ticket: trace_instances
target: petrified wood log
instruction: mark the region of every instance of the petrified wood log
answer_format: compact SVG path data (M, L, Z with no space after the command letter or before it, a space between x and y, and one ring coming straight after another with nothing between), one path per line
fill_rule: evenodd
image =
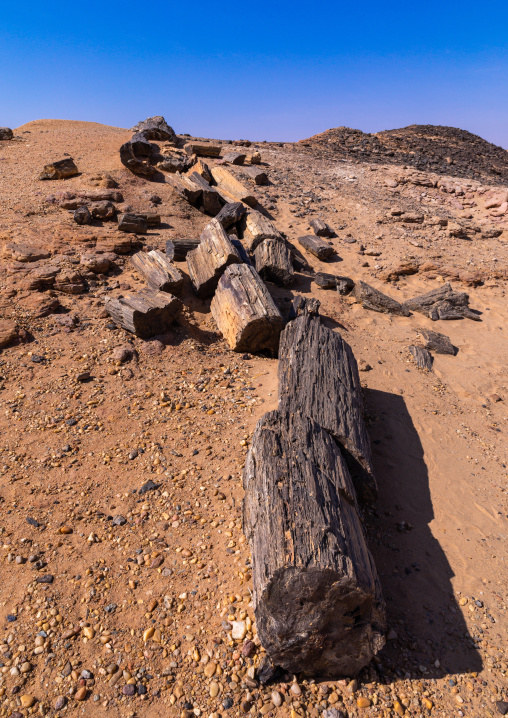
M160 291L178 294L182 287L183 283L183 277L181 273L171 262L166 255L161 252L156 250L148 252L138 252L131 257L132 264L136 270L142 277L146 279L148 286L155 291Z
M245 214L246 208L244 204L240 202L227 202L222 208L215 218L219 221L225 230L229 229L233 225L240 221Z
M147 234L147 221L140 215L132 213L125 213L118 216L118 230L125 232L143 234Z
M197 295L201 297L209 296L214 293L220 278L228 265L242 262L239 255L222 226L217 220L213 219L205 228L200 237L200 243L196 249L187 254L187 264L191 280Z
M366 309L382 313L387 313L405 316L411 316L406 304L401 304L361 280L360 281L355 284L354 295L358 302Z
M268 349L275 356L278 348L280 333L284 323L283 318L263 282L253 267L243 264L234 264L227 268L220 280L214 297L211 304L211 311L219 329L231 348L236 351L248 351L255 352Z
M317 236L326 237L334 237L334 231L330 228L328 224L321 219L315 218L310 221L310 225L314 231Z
M211 186L204 178L202 175L197 172L192 172L188 178L202 190L200 205L202 207L203 211L213 216L217 215L220 211L224 203L216 188Z
M64 159L54 162L45 166L43 171L38 178L41 180L52 180L65 179L79 174L79 171L72 157L69 157Z
M166 255L170 261L184 261L186 258L188 253L198 247L201 240L194 238L190 239L174 238L174 239L166 241Z
M431 371L432 367L433 359L428 350L422 347L415 345L410 345L408 349L418 367L427 371Z
M243 166L241 172L241 173L254 181L256 185L268 185L268 176L266 172L258 167L250 166Z
M298 238L299 243L304 249L312 254L322 261L324 261L332 257L335 253L335 249L331 246L324 242L316 236L312 235L306 235Z
M248 250L253 252L262 241L270 238L283 241L282 236L273 223L265 216L261 213L255 210L249 210L242 220L241 226L243 233L243 239Z
M140 135L135 135L131 140L123 144L120 148L120 159L123 165L136 174L150 176L154 174L156 170L151 163L150 160L154 152L154 147L150 142Z
M159 227L161 224L161 217L159 213L155 212L140 212L138 216L142 217L146 222L148 227Z
M319 318L305 313L288 324L281 335L278 372L279 388L279 407L290 412L300 411L315 420L336 439L346 460L359 497L364 501L372 501L377 497L377 491L370 443L363 416L363 399L357 364L350 346L342 339L341 335L323 326Z
M216 183L219 190L225 193L226 201L230 201L229 197L234 198L234 201L240 201L252 207L257 204L257 200L245 186L243 185L224 167L217 166L210 169L213 179Z
M172 186L177 192L181 196L192 205L198 205L202 193L202 189L186 176L178 173L167 175L166 178L166 182Z
M420 327L419 332L425 340L425 348L430 351L440 354L456 355L457 349L451 342L448 336L441 333L436 332Z
M321 272L317 272L313 277L314 282L320 287L324 289L336 289L340 294L345 295L351 292L355 285L354 281L349 277L339 276Z
M143 133L148 140L168 141L176 143L177 138L173 128L168 125L163 116L154 116L140 122L131 129L132 132L137 133Z
M239 153L235 152L229 152L223 156L223 161L236 165L243 165L246 158L246 154Z
M189 156L194 154L200 157L205 157L216 158L220 157L221 153L221 146L218 146L206 144L201 144L190 142L185 144L183 148Z
M244 472L244 532L250 544L253 560L253 598L258 636L273 662L290 672L334 678L355 675L384 645L384 604L374 562L367 547L353 488L346 464L336 443L316 422L303 414L279 410L265 414L257 424Z
M0 141L5 141L12 140L14 136L13 133L12 129L5 127L0 127Z
M292 282L294 278L294 273L292 261L292 255L290 250L283 241L271 238L262 241L256 248L254 255L255 267L259 274L265 281L269 281L284 286L289 286Z
M179 299L169 294L147 290L143 290L138 293L132 293L118 299L110 299L106 301L105 307L114 323L142 338L147 338L165 333L182 309L182 304Z
M480 316L469 308L469 295L464 292L455 292L449 282L429 292L406 301L403 305L407 310L417 311L427 316L434 321L439 319L444 320L451 320L467 318L477 321L481 321Z

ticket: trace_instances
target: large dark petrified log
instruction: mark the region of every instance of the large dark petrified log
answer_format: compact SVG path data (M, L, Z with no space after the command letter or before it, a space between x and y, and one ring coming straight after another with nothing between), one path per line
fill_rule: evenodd
M363 501L373 501L377 495L370 442L364 421L362 392L356 360L350 347L339 334L323 326L319 317L306 312L289 323L281 334L278 371L279 389L279 407L292 413L300 411L317 422L336 439L346 460L359 497Z
M124 297L106 300L105 308L114 323L142 338L147 338L165 333L174 320L182 310L182 302L171 294L142 289L139 293L131 293Z
M266 414L258 421L244 471L244 530L251 547L253 562L254 605L258 635L272 661L290 672L334 678L355 675L384 645L384 605L374 563L367 547L350 476L339 448L331 436L313 420L297 412L278 410Z

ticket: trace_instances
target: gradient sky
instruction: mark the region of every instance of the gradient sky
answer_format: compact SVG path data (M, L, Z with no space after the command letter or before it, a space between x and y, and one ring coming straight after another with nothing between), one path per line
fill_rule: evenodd
M0 20L0 126L16 127L33 119L54 118L89 120L128 128L149 115L162 114L178 133L226 139L298 140L342 124L369 132L415 124L437 124L462 127L508 149L508 35L505 3L495 1L487 4L450 0L419 2L265 2L249 3L215 2L172 2L154 3L114 2L3 2Z

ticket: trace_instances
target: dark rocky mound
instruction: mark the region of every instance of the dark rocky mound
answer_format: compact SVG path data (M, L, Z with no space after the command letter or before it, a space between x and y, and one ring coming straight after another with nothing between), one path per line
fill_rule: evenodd
M372 162L410 166L420 170L474 179L492 184L508 184L508 151L489 142L467 131L445 126L419 125L412 125L408 127L371 134L344 127L333 128L306 140L302 140L300 144L320 151L331 158L339 156Z

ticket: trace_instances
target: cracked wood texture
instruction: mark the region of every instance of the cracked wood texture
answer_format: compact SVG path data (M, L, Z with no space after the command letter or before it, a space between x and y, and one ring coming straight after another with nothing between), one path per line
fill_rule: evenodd
M273 223L265 216L261 213L255 210L250 210L244 217L241 224L241 228L243 233L243 239L247 249L252 253L263 240L272 238L283 242L283 238Z
M200 242L197 248L188 253L186 258L190 277L196 294L201 297L207 297L214 293L220 278L228 265L241 262L241 258L219 221L213 219L205 228L200 236Z
M220 330L232 350L256 352L268 349L275 357L277 353L280 334L284 324L283 318L263 282L253 267L245 264L237 264L229 266L222 276L211 304L211 312Z
M223 167L219 166L215 166L210 168L213 179L216 183L219 190L224 192L226 200L229 201L229 197L234 198L234 201L240 201L252 207L257 204L257 199L236 177Z
M168 293L154 292L147 290L142 290L137 293L133 293L121 298L107 300L105 308L114 323L144 339L163 334L171 325L182 309L182 304L179 299Z
M330 245L326 243L318 237L313 235L307 235L298 237L299 244L307 251L317 257L320 261L325 261L331 258L335 253L335 249Z
M171 240L166 240L166 254L170 261L184 261L186 258L188 253L198 247L201 240L194 238L174 238Z
M351 479L345 462L337 445L330 435L313 420L297 412L278 410L264 415L257 424L244 470L244 532L250 544L253 560L253 597L258 635L271 660L291 673L334 678L355 675L384 645L384 604L375 566L367 546Z
M356 360L350 347L339 334L323 326L319 317L304 313L288 324L282 333L279 350L278 380L279 384L279 408L292 412L300 411L317 422L338 441L346 461L360 499L367 502L375 500L377 493L370 442L363 417L363 398Z
M272 282L278 285L289 286L292 282L294 278L294 272L291 252L284 241L271 238L263 241L257 246L254 252L254 257L256 269L263 280Z
M178 294L183 285L183 277L180 271L169 261L168 257L158 250L153 250L147 253L145 252L138 252L131 257L131 263L136 270L146 281L149 287L155 291L162 291L174 294Z

